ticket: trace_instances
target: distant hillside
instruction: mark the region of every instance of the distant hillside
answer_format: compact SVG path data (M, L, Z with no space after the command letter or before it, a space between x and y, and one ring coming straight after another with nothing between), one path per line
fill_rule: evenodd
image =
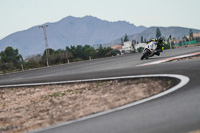
M189 33L190 28L176 27L151 27L149 28L148 28L142 32L137 34L131 35L128 36L129 40L138 40L140 43L141 37L142 35L144 39L149 40L151 38L156 38L156 29L159 28L162 34L162 36L166 38L166 39L170 36L168 35L172 35L172 38L180 39L181 38L190 34ZM121 42L121 38L119 38L109 44L108 45L110 46L115 44L119 44ZM200 31L200 30L196 29L193 29L191 30L195 33L199 33Z
M87 16L80 18L69 16L57 22L53 23L45 23L49 25L47 29L47 35L49 47L55 49L59 49L59 48L63 49L67 46L76 45L83 45L87 44L91 45L96 44L102 44L110 42L125 35L126 34L130 35L142 32L147 28L142 26L137 27L134 25L124 21L112 22L107 21L98 19L98 18L90 16ZM31 28L26 30L14 33L1 40L0 41L0 51L4 50L7 46L11 46L15 48L19 49L19 53L20 53L24 56L43 53L45 47L44 43L43 30L37 26L35 26Z

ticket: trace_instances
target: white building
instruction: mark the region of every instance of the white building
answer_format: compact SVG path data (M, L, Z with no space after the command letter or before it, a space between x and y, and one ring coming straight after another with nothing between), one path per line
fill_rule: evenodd
M123 43L125 44L122 46L122 48L121 52L124 53L130 53L135 51L133 42L132 41L128 41Z

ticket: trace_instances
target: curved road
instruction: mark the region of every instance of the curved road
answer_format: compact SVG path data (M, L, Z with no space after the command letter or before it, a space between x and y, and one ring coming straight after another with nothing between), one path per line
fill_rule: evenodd
M200 52L200 47L191 47L189 48L185 48L169 50L164 51L161 55L150 59L141 61L140 58L141 54L131 54L123 56L113 57L69 64L67 64L34 70L8 74L6 76L0 75L0 86L16 84L24 84L42 82L47 82L64 81L86 79L100 78L122 76L126 76L150 74L175 74L184 75L190 78L190 82L185 86L178 90L170 94L165 96L139 105L97 117L50 129L39 131L42 133L81 133L185 133L193 130L200 129L200 63L200 59L192 60L187 60L179 62L170 62L153 65L143 66L138 67L138 65L155 61L167 58L196 52Z

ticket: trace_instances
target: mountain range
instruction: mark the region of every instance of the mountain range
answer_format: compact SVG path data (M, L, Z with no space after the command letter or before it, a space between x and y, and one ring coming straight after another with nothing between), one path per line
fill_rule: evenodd
M92 16L78 17L69 16L57 22L53 23L46 23L41 25L48 25L47 29L47 36L49 48L58 49L65 49L66 46L77 45L83 45L88 44L92 46L96 44L104 44L104 46L109 46L121 43L121 38L123 38L127 33L129 40L136 40L134 39L140 40L141 36L144 38L148 39L155 36L156 30L157 27L152 27L148 28L143 26L136 26L128 22L124 21L111 22L97 18ZM27 57L29 55L40 54L44 52L45 48L44 34L42 28L39 28L39 25L30 28L26 30L20 31L9 35L1 40L0 41L0 51L2 51L8 46L12 47L19 50L19 53L23 55L23 57ZM177 27L159 27L161 32L163 36L168 37L171 33L172 37L178 38L189 35L189 28ZM193 29L193 32L196 33L200 32L200 30Z
M66 46L77 45L83 45L87 44L91 45L98 44L102 44L110 42L126 34L135 34L143 31L147 28L143 26L137 27L133 24L123 21L111 22L99 19L91 16L87 16L80 18L69 16L59 21L54 23L46 23L42 25L48 25L47 29L47 36L49 48L58 49L65 49ZM20 54L24 56L43 53L45 48L45 44L43 32L42 28L39 28L39 26L34 26L32 28L14 33L0 40L0 51L4 50L7 46L11 46L18 49Z

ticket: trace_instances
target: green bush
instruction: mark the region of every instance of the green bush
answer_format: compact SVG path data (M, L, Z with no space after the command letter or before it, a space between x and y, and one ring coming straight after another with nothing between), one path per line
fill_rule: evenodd
M140 54L144 49L144 47L141 47L137 48L137 50Z
M164 51L166 49L170 49L170 45L168 44L164 44Z

